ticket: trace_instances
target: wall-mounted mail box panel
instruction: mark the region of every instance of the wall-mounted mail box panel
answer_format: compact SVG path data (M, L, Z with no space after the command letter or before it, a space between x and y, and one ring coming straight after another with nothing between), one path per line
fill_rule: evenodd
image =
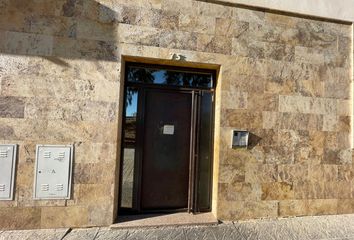
M35 174L34 189L34 199L70 199L71 191L72 170L73 158L73 145L37 145L36 154Z
M232 133L232 142L231 147L234 148L247 148L248 144L249 134L249 132L244 130L233 130Z
M13 145L7 144L5 145L0 145L0 200L13 200L14 183L15 175L16 161L17 145Z

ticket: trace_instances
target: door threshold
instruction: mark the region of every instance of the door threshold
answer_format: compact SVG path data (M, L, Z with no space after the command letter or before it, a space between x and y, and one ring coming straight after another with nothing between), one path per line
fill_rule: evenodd
M206 213L202 213L192 214L184 212L184 213L159 214L146 214L134 215L118 216L118 222L109 227L115 229L130 228L135 228L156 227L175 226L198 225L213 225L218 224L218 221L211 212Z

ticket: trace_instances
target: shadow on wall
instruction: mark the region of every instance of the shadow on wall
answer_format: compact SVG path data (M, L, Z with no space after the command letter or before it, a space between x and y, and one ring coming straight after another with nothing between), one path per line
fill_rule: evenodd
M7 54L38 56L44 57L48 60L60 65L65 65L65 62L58 58L97 60L112 61L117 61L119 57L117 45L117 24L122 16L109 8L93 0L0 0L0 52Z

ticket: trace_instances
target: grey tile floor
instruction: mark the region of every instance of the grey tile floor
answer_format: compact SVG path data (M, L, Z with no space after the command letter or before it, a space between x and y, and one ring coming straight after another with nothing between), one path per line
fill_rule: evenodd
M200 226L161 227L157 228L137 228L121 229L99 228L75 229L34 230L18 231L0 231L0 240L43 240L121 240L170 240L224 240L233 239L237 240L256 239L264 240L273 239L289 240L293 239L300 240L314 239L343 240L354 240L354 215L339 215L335 216L304 217L272 220L258 220L239 222L222 223L218 225Z

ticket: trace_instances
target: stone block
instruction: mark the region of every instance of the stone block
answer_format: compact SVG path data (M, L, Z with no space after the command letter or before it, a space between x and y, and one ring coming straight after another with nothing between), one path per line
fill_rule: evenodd
M325 149L323 158L322 163L325 164L338 164L340 160L339 159L339 151L337 150Z
M42 141L45 139L47 143L69 143L75 141L87 141L88 139L93 142L102 142L106 141L112 143L117 141L117 133L111 129L117 129L116 124L110 123L103 125L97 125L97 123L60 121L60 120L53 121L43 120L22 120L20 125L17 120L2 118L0 121L2 128L1 132L8 134L7 138L13 137L8 140L17 140Z
M221 164L219 167L219 178L218 182L221 183L230 183L228 184L235 182L244 182L245 180L245 169L244 164L235 165L233 164Z
M338 101L337 99L337 115L342 116L350 116L351 114L351 101L349 100L343 100L339 99Z
M338 116L336 115L324 115L323 120L323 131L336 131L338 124Z
M279 201L279 216L283 217L296 216L300 216L307 215L309 210L308 209L309 203L308 205L308 200L281 200L283 201Z
M95 204L91 205L88 206L88 225L93 226L107 226L111 224L116 220L113 217L114 208L113 206L114 204L111 198L109 201L100 202Z
M16 32L6 31L5 34L5 40L3 46L2 52L13 54L30 55L51 56L53 52L53 37L46 35L32 34L21 32Z
M310 99L305 97L299 96L284 96L280 95L279 98L279 111L282 112L304 113L310 113L311 111Z
M322 182L301 181L300 181L299 182L295 182L293 186L294 187L295 199L323 199L325 194L324 183Z
M243 9L244 8L234 8L232 17L240 21L247 21L257 23L264 23L266 13L263 11Z
M300 46L296 46L295 49L295 61L302 62L300 63L315 64L320 64L318 65L324 64L325 60L324 52L318 49Z
M230 127L243 129L252 128L260 128L262 125L262 117L261 112L255 112L257 111L252 112L243 110L225 109L226 110L222 110L222 115L221 124L226 127Z
M285 96L279 95L279 111L282 112L303 113L314 114L328 114L325 116L334 116L335 118L337 104L336 100L323 98L316 98L297 96Z
M351 124L352 126L351 117L349 116L339 116L338 120L337 131L341 132L345 132L347 133L351 131Z
M260 201L261 199L262 189L260 184L252 183L232 183L232 184L225 185L227 184L221 185L219 185L219 193L223 198L226 201Z
M179 31L163 31L160 38L159 43L160 46L165 48L174 49L195 50L196 50L197 46L197 37L198 37L196 33L191 33Z
M118 34L117 29L118 26L114 24L105 24L98 22L94 20L82 19L81 19L77 21L77 30L76 37L82 39L87 39L105 41L111 42L116 41L118 37L117 34Z
M100 3L115 11L117 6L118 5L122 5L132 7L137 7L145 9L161 9L162 5L162 0L139 0L128 2L124 0L106 1L108 0L99 0Z
M223 108L230 109L247 109L248 107L248 96L247 92L231 91L222 91L221 95L221 104Z
M294 192L292 184L291 184L284 182L276 182L274 183L262 183L262 194L261 199L264 200L277 200L294 199Z
M308 170L308 165L306 164L281 164L283 165L278 165L278 181L283 182L291 183L293 182L306 181L308 178L309 171Z
M1 14L0 17L0 28L3 32L2 33L3 38L5 34L5 31L9 31L18 32L24 31L25 27L25 21L26 15L22 13L18 12L16 13L18 14ZM4 9L2 13L5 13L6 10Z
M89 141L84 141L86 142L77 142L75 145L75 162L78 163L108 163L112 161L115 157L117 153L116 143L93 143Z
M262 111L263 126L261 126L265 129L278 129L280 126L281 116L282 115L277 112Z
M112 184L115 180L114 176L114 172L112 170L114 165L111 161L110 163L75 163L74 166L73 170L74 174L74 183L77 184L93 184L97 183L104 184Z
M321 215L336 214L338 209L337 207L338 201L337 199L316 199L312 200L309 200L309 214L316 215Z
M274 146L278 145L279 142L278 133L276 130L272 129L249 129L250 133L249 140L249 145L250 153L255 156L254 157L257 162L261 162L257 156L259 151L265 152L264 147L266 148L270 146Z
M338 152L338 164L351 164L352 162L352 149L350 148L346 149L343 149Z
M0 228L3 229L9 229L7 230L16 229L29 229L40 228L41 226L41 209L32 207L26 208L17 207L19 208L14 208L10 207L12 208L0 208L0 213L1 217L0 222Z
M124 43L137 44L141 45L154 46L158 46L159 44L159 38L161 34L162 30L160 29L149 27L136 26L125 24L120 24L118 27L118 31L119 33L118 38L119 42Z
M266 23L268 23L274 25L284 26L290 28L294 27L296 24L298 20L296 17L290 16L274 13L269 12L265 12L265 19Z
M266 43L265 46L265 58L268 59L272 59L278 61L289 62L293 62L295 58L295 50L294 46L290 46L286 44L272 43Z
M50 120L82 121L99 121L103 123L106 122L116 122L117 107L116 103L103 102L83 101L75 101L69 100L69 101L60 99L60 100L44 98L31 98L26 101L25 115L26 119L33 119L44 118Z
M217 31L221 31L221 29L216 28L216 22L215 17L211 17L202 15L185 15L183 14L179 16L179 30L192 33L190 32L196 33L213 35ZM222 25L219 23L217 23L218 25Z
M273 182L277 181L278 170L276 165L274 164L251 163L250 163L246 163L245 168L246 173L245 178L245 182L256 183L262 183Z
M28 15L24 18L23 23L24 27L23 28L25 32L37 34L41 34L50 36L67 37L73 38L77 36L77 21L73 18L54 16L38 16L34 15L28 16Z
M324 148L330 150L338 150L339 147L338 142L338 133L334 132L324 132Z
M229 18L233 16L233 8L225 5L219 4L210 3L204 2L198 2L197 7L198 11L197 13L201 15L217 17L225 17Z
M309 165L309 177L310 181L316 182L331 181L337 181L338 179L338 165L324 164L312 164L314 165Z
M338 201L337 208L338 214L347 214L354 213L354 200L352 199L339 199Z
M310 47L327 48L332 46L332 45L336 44L337 37L335 33L332 32L327 30L323 25L315 23L316 22L306 21L301 21L296 24L296 28L298 29L299 33L298 37L299 44L303 46Z
M41 217L40 221L41 225L41 228L66 227L81 227L88 226L88 212L87 207L71 206L73 207L43 207L41 210Z
M234 29L235 25L237 24L233 19L227 18L216 18L215 25L215 34L218 35L228 37L233 37Z
M247 109L251 110L264 111L278 111L278 106L279 102L278 98L280 98L275 94L271 94L265 93L261 95L256 93L250 93L248 96L248 100Z
M337 182L336 183L338 195L337 199L349 199L353 197L352 193L353 189L351 182L341 181Z
M310 114L294 113L281 113L280 118L280 129L284 129L303 130L321 130L323 125L323 116L321 115Z
M161 9L163 10L170 11L174 11L178 13L182 13L186 14L191 13L195 13L196 11L196 9L194 5L193 6L193 1L189 0L185 1L171 0L164 0L162 1L161 2Z
M105 76L99 74L97 72L89 77L84 76L87 74L80 75L80 79L72 79L72 77L65 78L70 73L59 75L59 74L54 77L51 73L46 80L29 75L20 79L14 76L3 79L2 84L2 95L9 96L37 97L40 98L50 98L63 99L63 95L65 95L65 99L70 100L88 100L99 101L114 102L114 99L117 99L119 92L119 83L111 81L100 81ZM96 80L91 80L92 77L96 77ZM82 68L86 68L83 65ZM87 73L89 75L91 71Z
M117 51L118 49L115 42L102 41L86 39L75 39L67 38L55 37L53 41L53 55L57 57L70 58L79 58L93 60L99 60L114 61L118 60L119 55Z
M0 117L3 118L24 118L25 101L21 98L17 97L13 97L9 96L10 97L0 97Z
M354 174L353 165L351 164L343 164L338 166L338 180L341 181L349 182L354 178Z
M159 13L159 17L158 20L155 24L156 27L158 28L172 30L178 30L179 28L179 14L173 11L162 11Z
M78 205L94 205L100 203L110 202L111 199L113 199L112 192L113 188L111 184L76 184L74 188L78 188L77 194L75 197L76 201Z
M197 40L197 50L203 52L219 53L221 54L230 55L231 53L231 39L220 36L215 36L203 34L199 34Z
M238 91L245 92L252 94L252 93L257 94L257 93L262 96L264 92L264 87L265 79L261 76L257 75L239 75L233 70L223 69L223 80L228 82L228 87L224 86L224 82L222 86L223 90L228 91L232 89L237 89ZM244 70L246 74L247 74L247 72L245 68ZM241 67L239 66L234 66L237 67ZM257 67L259 66L254 66Z
M258 59L263 59L266 57L265 54L266 45L264 42L248 40L239 39L233 38L232 41L232 55Z
M265 163L270 164L290 164L294 163L294 152L295 148L291 146L284 145L281 145L277 146L265 146L263 147L265 155Z
M273 218L277 217L278 213L278 201L247 201L249 202L241 201L225 201L218 204L218 219L225 220L242 220L258 218Z
M244 219L265 218L274 218L278 216L278 201L257 201L251 202L245 202L244 206L241 211L241 215L240 215L239 219Z

